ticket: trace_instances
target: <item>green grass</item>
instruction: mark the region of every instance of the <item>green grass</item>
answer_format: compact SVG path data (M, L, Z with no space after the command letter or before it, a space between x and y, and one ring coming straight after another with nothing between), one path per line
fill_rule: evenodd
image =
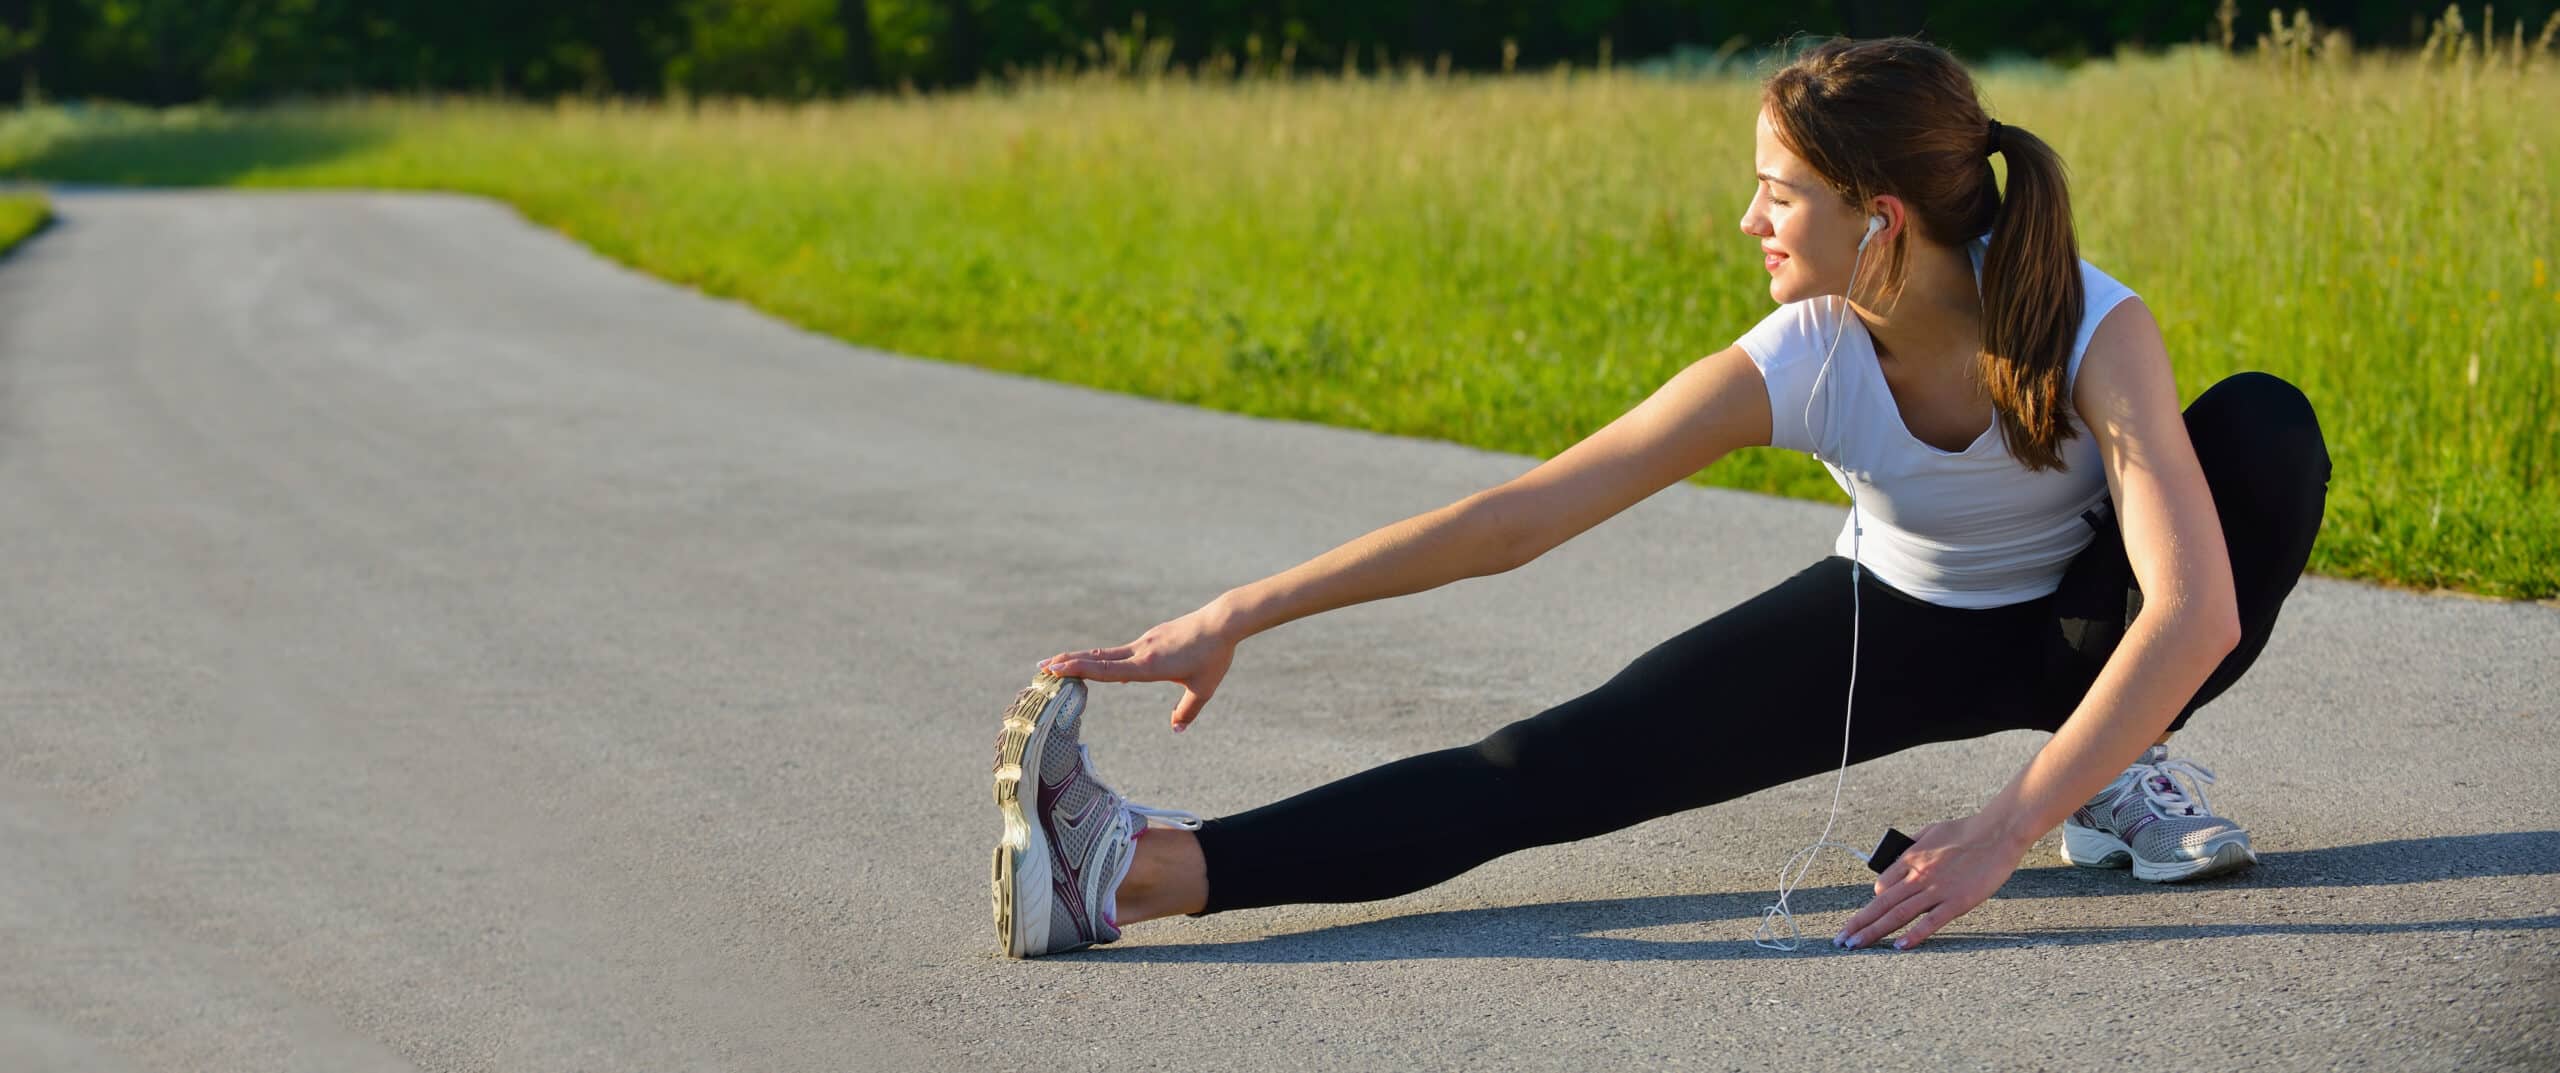
M1635 404L1685 363L1728 345L1769 309L1755 242L1736 229L1750 189L1753 84L1562 74L1514 78L1255 81L1237 84L1069 79L954 96L804 106L379 101L237 113L27 113L0 123L0 173L119 182L430 188L486 194L629 264L867 345L1198 404L1550 456ZM2233 371L2264 368L2301 384L2320 411L2336 467L2314 571L2506 597L2560 596L2560 289L2550 264L2560 143L2560 64L2349 59L2286 66L2189 51L2088 65L2066 76L1990 72L1982 85L1994 115L2053 141L2071 164L2082 254L2144 295L2161 320L2186 398ZM1837 490L1809 459L1764 448L1711 466L1702 482L1837 501Z
M49 210L46 200L37 195L0 192L0 254L5 254L44 226L49 218Z

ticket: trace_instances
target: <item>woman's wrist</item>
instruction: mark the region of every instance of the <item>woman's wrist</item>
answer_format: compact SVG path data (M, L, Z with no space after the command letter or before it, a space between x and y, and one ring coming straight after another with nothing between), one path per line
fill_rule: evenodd
M1231 645L1238 643L1260 630L1252 621L1251 603L1242 588L1228 590L1201 607L1197 614L1201 616L1204 626L1214 634Z
M2041 825L2023 809L2019 808L2011 794L2004 793L1984 809L1977 818L1985 825L1985 833L2022 858L2053 825Z

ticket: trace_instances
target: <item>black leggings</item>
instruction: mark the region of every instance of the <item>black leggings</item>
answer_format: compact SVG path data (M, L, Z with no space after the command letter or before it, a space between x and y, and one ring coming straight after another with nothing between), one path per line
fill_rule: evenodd
M1849 666L1851 563L1835 555L1649 651L1597 689L1468 745L1402 759L1250 811L1209 821L1197 834L1207 865L1209 912L1292 903L1367 901L1420 890L1519 849L1578 840L1834 769ZM1866 574L1861 584L1864 640L1850 759L1856 763L1919 745L2023 728L2053 731L2072 713L2141 603L2111 509L2088 517L2097 532L2052 595L1988 610L1949 609L1902 593ZM2311 405L2285 380L2246 372L2216 383L2185 410L2186 424L2219 513L2232 566L2244 636L2180 713L2171 730L2236 680L2263 648L2283 601L2303 569L2321 520L2330 465ZM1381 815L1465 817L1464 822L1417 825L1374 822ZM2020 673L1983 673L1988 653Z

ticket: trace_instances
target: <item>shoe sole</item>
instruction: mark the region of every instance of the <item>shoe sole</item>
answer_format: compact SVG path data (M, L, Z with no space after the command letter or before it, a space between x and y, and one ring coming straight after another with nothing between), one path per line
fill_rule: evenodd
M1005 713L998 739L993 775L994 796L1003 820L1004 832L994 849L991 881L995 926L1005 957L1022 958L1035 954L1035 942L1050 934L1052 872L1049 846L1039 827L1024 810L1022 786L1027 772L1033 783L1032 806L1037 807L1037 772L1041 770L1042 752L1059 711L1082 698L1082 682L1041 672ZM1033 896L1020 896L1026 885Z
M2130 867L2136 879L2152 882L2175 882L2221 876L2257 863L2253 848L2244 840L2225 843L2211 855L2201 859L2156 863L2139 858L2124 841L2098 830L2066 824L2063 829L2063 855L2068 863L2081 868L2106 869Z

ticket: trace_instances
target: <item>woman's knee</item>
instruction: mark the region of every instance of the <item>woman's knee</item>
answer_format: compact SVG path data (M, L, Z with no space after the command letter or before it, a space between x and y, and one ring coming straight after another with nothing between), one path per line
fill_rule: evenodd
M1629 737L1636 736L1626 699L1605 687L1505 726L1474 744L1470 750L1479 768L1498 782L1511 805L1534 812L1554 812L1558 802L1578 801L1588 805L1638 796L1663 782L1662 750L1645 748Z
M2208 471L2229 470L2315 483L2324 489L2330 478L2331 462L2315 410L2306 396L2292 383L2263 371L2246 371L2223 378L2197 397L2185 411L2190 438Z
M1587 696L1505 726L1475 743L1471 750L1485 767L1502 775L1505 779L1525 786L1556 778L1570 769L1564 758L1587 753L1592 743L1574 743L1570 720L1573 706L1589 703Z

